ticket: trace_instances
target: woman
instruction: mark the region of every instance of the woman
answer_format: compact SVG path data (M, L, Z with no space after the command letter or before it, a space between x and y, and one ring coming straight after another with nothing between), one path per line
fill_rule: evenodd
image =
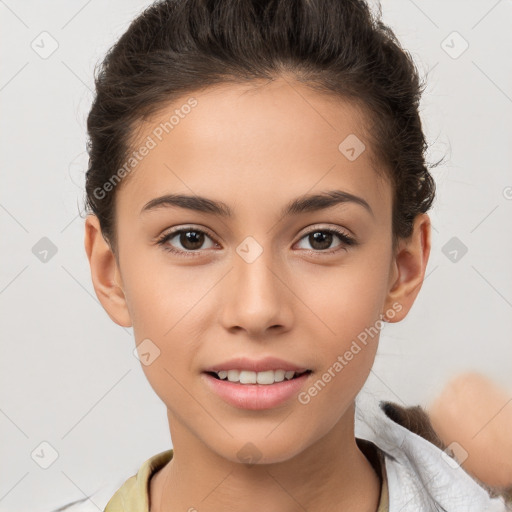
M401 48L392 31L373 15L362 0L215 0L171 0L154 3L135 19L106 57L96 77L96 96L88 118L90 160L86 183L88 214L85 226L85 244L95 291L110 318L120 326L133 327L138 354L149 382L166 407L173 449L155 455L111 497L105 511L251 510L270 509L285 511L505 510L504 501L491 495L448 457L424 417L418 415L425 429L418 436L393 404L360 403L358 394L371 371L383 322L399 322L407 315L421 287L430 251L430 221L427 213L434 199L434 183L423 157L427 147L417 109L422 89L411 57Z

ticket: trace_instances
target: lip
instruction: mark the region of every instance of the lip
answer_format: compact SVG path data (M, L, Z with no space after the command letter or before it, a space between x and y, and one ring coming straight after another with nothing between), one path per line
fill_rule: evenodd
M298 394L300 390L306 383L312 373L307 373L295 378L272 384L242 384L218 379L207 373L203 372L201 376L210 390L230 405L240 409L257 410L270 409L282 404Z
M293 371L300 373L309 369L306 367L301 367L292 363L276 357L269 356L264 358L256 360L245 357L237 357L204 369L203 372L216 372L224 370L232 370L232 369L253 371L258 372L262 371L282 369L286 371Z

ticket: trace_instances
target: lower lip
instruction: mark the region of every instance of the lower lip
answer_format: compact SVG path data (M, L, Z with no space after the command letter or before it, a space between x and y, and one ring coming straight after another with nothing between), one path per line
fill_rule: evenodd
M311 373L304 373L299 377L268 385L262 384L241 384L215 378L207 373L201 373L210 389L232 406L243 409L256 410L270 409L279 405L285 402L298 393Z

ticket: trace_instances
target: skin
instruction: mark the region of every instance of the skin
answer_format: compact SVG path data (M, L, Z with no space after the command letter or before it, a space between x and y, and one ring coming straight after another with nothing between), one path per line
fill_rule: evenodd
M476 372L465 372L451 379L445 386L441 393L427 408L433 427L446 445L456 442L454 451L463 468L482 482L497 488L512 488L512 439L510 435L512 424L512 392L502 388L485 376Z
M314 370L303 387L306 391L350 346L360 332L373 325L390 309L396 314L388 322L398 322L407 315L421 287L430 250L430 220L426 213L416 216L412 237L401 240L394 254L392 250L392 189L387 180L378 177L364 132L364 115L351 104L308 89L300 84L281 78L272 82L247 85L225 84L193 94L199 104L145 157L118 191L116 209L119 262L102 236L97 217L88 215L85 225L85 245L96 295L112 320L122 326L133 326L136 343L148 338L160 349L160 356L143 369L153 389L166 405L175 458L152 478L150 488L151 511L206 510L253 510L256 502L259 508L292 512L306 508L309 512L339 510L376 511L381 486L376 473L356 444L354 434L354 400L370 373L378 343L378 334L305 406L294 398L277 407L261 411L239 409L225 403L204 384L201 373L206 367L240 355L258 359L270 354ZM348 202L327 209L281 218L278 212L293 198L329 190L344 190L367 200L374 215L358 204ZM163 208L140 214L145 203L166 193L194 194L225 202L235 213L231 219L180 208ZM154 242L160 234L191 224L216 238L205 237L196 257L179 256L168 252ZM335 227L355 237L359 245L348 247L335 235L323 246L306 234ZM355 161L349 161L337 148L349 134L357 134L367 147ZM169 105L139 127L140 142L185 101ZM252 236L264 251L250 264L235 251L247 236ZM250 441L262 456L254 465L243 464L236 453ZM166 243L178 250L192 252L178 236ZM324 247L338 251L326 255Z

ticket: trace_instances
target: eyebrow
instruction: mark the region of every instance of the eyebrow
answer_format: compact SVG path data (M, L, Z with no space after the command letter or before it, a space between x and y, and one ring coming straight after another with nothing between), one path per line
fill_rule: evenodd
M323 210L340 204L351 203L359 205L363 207L374 217L372 209L366 200L360 197L344 191L338 190L332 190L316 194L312 194L299 197L289 202L281 211L281 217L282 217ZM177 207L227 218L234 216L231 208L226 203L195 195L173 194L169 194L155 198L146 203L142 209L141 214L150 211L166 207Z

